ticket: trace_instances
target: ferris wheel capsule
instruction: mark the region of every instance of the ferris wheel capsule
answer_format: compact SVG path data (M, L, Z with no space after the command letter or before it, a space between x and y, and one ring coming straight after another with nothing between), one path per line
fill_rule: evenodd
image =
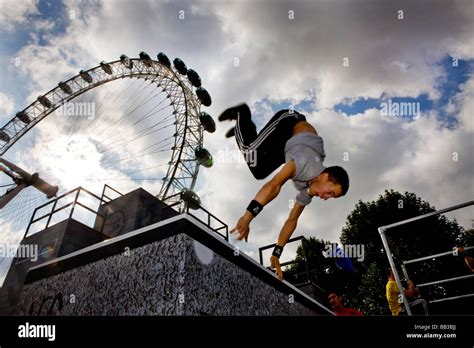
M92 83L93 80L90 74L87 72L83 70L81 70L79 74L86 82L91 83Z
M200 205L201 205L201 201L199 197L194 191L186 189L183 189L181 193L181 199L186 202L191 209L195 210L199 209Z
M189 80L194 87L201 87L201 81L200 77L197 72L192 69L188 69L187 74L187 76Z
M41 96L40 94L37 99L40 103L42 105L47 108L49 108L53 105L52 104L49 99L45 96Z
M188 70L184 62L179 58L175 58L173 61L173 64L177 71L182 75L186 75Z
M124 66L128 68L128 69L132 69L133 67L133 63L130 59L129 57L124 54L123 53L120 57L121 62L125 65Z
M150 57L146 52L142 51L139 54L140 60L141 58L143 62L147 67L151 67L151 59Z
M171 67L171 63L168 57L163 52L159 52L161 53L158 53L157 58L160 63L168 67L169 68Z
M103 60L100 64L101 67L103 71L109 75L111 75L113 73L110 65L104 61Z
M0 131L0 141L2 141L6 143L8 143L11 139L9 135L4 131Z
M210 106L212 102L211 98L207 90L201 87L200 87L196 89L196 94L201 103L206 106Z
M207 132L211 133L215 132L216 128L216 124L212 116L205 112L201 112L199 119L200 119L200 122L203 127Z
M28 125L29 124L30 124L32 120L31 119L25 112L21 111L16 113L16 116L19 120Z
M202 147L197 147L195 150L195 155L196 159L199 163L205 167L209 168L210 167L213 165L213 159L209 151Z
M68 94L72 94L73 93L71 87L65 83L61 81L58 85L60 89L64 92Z

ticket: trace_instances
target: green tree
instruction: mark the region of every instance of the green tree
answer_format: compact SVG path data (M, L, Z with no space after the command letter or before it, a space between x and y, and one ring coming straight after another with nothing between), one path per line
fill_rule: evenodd
M332 242L310 237L297 250L297 254L295 259L296 263L287 267L285 273L288 280L296 284L301 284L309 280L319 288L317 292L319 300L325 303L327 300L327 292L336 290L339 293L345 294L349 291L347 289L360 282L359 276L359 272L349 272L341 271L337 266L335 257L327 257L329 248L335 248ZM349 305L353 302L349 300L344 302Z
M298 277L300 282L308 281L308 272L309 274L309 280L316 284L324 289L330 286L329 275L336 273L337 270L333 259L329 259L324 256L324 254L331 242L316 238L310 237L297 250L295 261L298 262L288 267L285 271Z
M386 270L390 266L377 228L403 220L431 212L436 209L413 193L406 192L402 194L392 190L386 190L376 201L368 202L359 201L347 218L345 226L342 231L340 240L343 245L364 245L364 261L352 260L355 270L351 277L340 280L343 275L335 268L334 259L326 258L317 252L313 255L307 255L314 276L312 281L328 290L334 284L344 292L346 305L360 310L366 314L390 314L385 296L385 286L387 281ZM454 221L449 221L443 214L387 230L387 237L391 251L398 266L403 261L447 251L463 242L472 241L472 234L468 234ZM461 259L454 256L407 265L408 277L418 284L457 276L465 272ZM458 295L464 287L457 287L454 282L436 286L422 288L422 296L428 299ZM321 240L310 239L311 243L320 249L328 243ZM298 250L298 255L302 256L302 250ZM295 267L301 269L299 264Z
M340 239L343 244L363 244L365 248L365 258L358 266L364 276L359 288L350 294L356 303L361 307L364 312L374 314L389 314L385 297L386 269L390 266L377 228L434 211L436 209L412 193L407 192L403 194L387 189L376 201L368 202L359 201L355 208L348 217ZM450 221L444 216L438 215L426 219L403 225L387 230L386 234L391 251L398 265L407 260L447 251L455 247L464 230L454 221ZM452 277L453 265L440 258L434 262L423 262L407 265L409 277L417 284ZM447 285L423 289L423 296L433 299L442 296L447 296L454 291Z
M460 237L459 242L459 246L463 246L465 247L470 246L474 246L474 229L470 229L470 230L463 231L463 232Z

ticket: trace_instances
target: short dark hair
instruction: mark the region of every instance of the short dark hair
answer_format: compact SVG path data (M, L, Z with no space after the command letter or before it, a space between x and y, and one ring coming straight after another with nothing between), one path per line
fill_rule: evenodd
M349 179L348 174L342 167L338 166L332 166L324 169L322 173L328 173L329 177L329 180L340 185L341 187L342 192L342 196L343 196L347 193L349 186Z
M329 294L334 294L339 297L343 297L343 296L342 292L338 289L329 289L331 290L327 291L327 296L331 295Z
M391 268L387 268L386 271L386 275L388 279L393 273Z

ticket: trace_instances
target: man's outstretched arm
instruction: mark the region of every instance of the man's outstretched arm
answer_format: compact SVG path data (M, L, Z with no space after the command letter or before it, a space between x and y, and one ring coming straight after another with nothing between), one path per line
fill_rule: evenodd
M279 193L284 183L295 175L296 169L293 159L283 166L281 170L269 181L263 185L256 195L254 199L259 205L264 206L274 199ZM239 240L245 239L247 242L249 231L249 225L255 216L250 211L246 210L243 216L239 220L235 228L233 228L230 233L239 232Z
M281 251L288 241L296 228L298 219L303 211L305 206L298 204L296 201L287 219L284 224L278 237L277 245L276 249ZM279 260L279 256L273 254L270 259L271 267L275 268L277 277L281 280L283 279L283 276Z

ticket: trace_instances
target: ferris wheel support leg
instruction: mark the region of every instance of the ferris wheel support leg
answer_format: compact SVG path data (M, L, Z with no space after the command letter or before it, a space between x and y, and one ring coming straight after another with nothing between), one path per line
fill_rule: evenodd
M0 197L0 209L4 208L14 197L20 193L22 189L23 189L28 186L25 184L21 184L15 187L15 188L4 195Z
M46 194L47 198L51 198L55 196L58 191L58 186L53 186L48 183L39 177L38 173L30 174L24 170L12 163L6 160L7 159L0 158L0 162L7 166L11 171L19 175L22 179L25 186L30 186L30 185L34 187L45 194ZM16 187L22 186L21 184Z

